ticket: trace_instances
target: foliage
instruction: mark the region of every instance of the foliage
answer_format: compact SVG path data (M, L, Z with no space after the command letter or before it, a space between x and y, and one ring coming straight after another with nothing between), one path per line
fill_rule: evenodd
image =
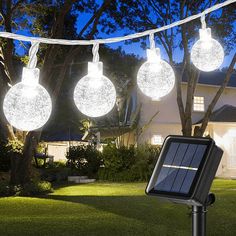
M9 189L10 191L9 182L5 180L1 180L0 183L0 196L4 196L2 197L7 196L9 196L9 191L10 193Z
M24 31L30 34L44 37L73 39L82 38L90 39L99 37L99 31L103 34L110 34L115 32L120 29L128 31L140 31L161 26L200 11L211 5L215 4L217 1L167 1L113 1L107 0L100 4L95 0L83 1L40 1L4 1L0 6L0 13L5 18L1 22L1 29L10 32ZM91 56L89 52L92 48L84 47L70 47L55 45L47 45L45 44L40 46L40 50L38 53L38 65L41 69L42 79L43 84L54 94L55 101L57 100L55 108L55 116L64 121L60 123L52 119L52 124L57 124L57 127L69 127L73 122L70 117L74 117L76 121L81 118L74 114L67 104L72 102L65 99L69 97L68 92L80 76L74 72L69 75L65 71L83 71L86 67L84 62ZM0 94L4 94L7 88L7 83L14 84L20 76L22 64L18 57L18 43L13 44L13 40L9 40L1 39L1 51L3 55L1 71L4 86L0 86ZM108 52L105 57L102 55L107 68L105 72L109 74L123 71L125 75L115 76L111 77L117 86L118 93L129 77L134 79L133 75L136 67L137 61L134 56L125 57L122 51L117 50L116 54L112 54ZM173 60L173 49L178 45L183 48L183 42L188 41L181 39L180 35L189 36L192 40L199 27L195 21L174 29L158 33L156 35L157 40L163 45L171 61ZM219 29L215 32L221 34L221 39L234 36L233 23L233 7L228 7L222 10L221 21L218 21L219 14L210 14L208 19L209 25L216 24ZM78 19L83 19L87 14L88 20L84 27L77 27ZM28 54L29 43L25 43L23 48L24 52L19 54ZM82 59L75 63L70 63L76 58ZM30 167L26 161L23 170ZM181 9L184 2L183 11L186 15L181 15ZM27 135L33 140L33 136L30 131ZM31 144L25 149L25 153L32 153L27 151ZM235 42L235 40L228 40L228 44ZM188 59L190 55L186 54L183 58ZM189 116L185 115L187 121L191 120ZM74 64L76 65L75 70L71 70ZM81 64L83 68L78 68L78 64ZM22 61L27 62L27 57ZM189 98L194 98L191 93ZM187 32L181 30L187 28ZM31 171L25 171L26 175ZM50 126L48 130L53 130ZM29 162L31 162L31 157L29 157ZM17 136L18 131L14 133Z
M149 29L157 28L170 23L201 12L207 8L220 2L216 0L210 1L203 0L193 1L183 1L179 0L173 1L164 1L166 0L152 1L141 0L139 1L120 1L120 5L113 1L113 9L111 6L108 10L110 13L115 12L117 13L111 15L116 23L120 27L129 31L130 32L140 32ZM234 48L235 41L234 16L233 9L229 6L222 8L222 15L215 12L208 15L206 20L208 26L214 28L214 34L216 34L216 38L220 38L220 40L225 45L225 49L229 52L229 50ZM181 50L183 49L182 33L186 34L189 44L191 45L196 37L200 26L200 20L196 20L184 25L187 32L183 32L182 27L175 27L170 30L163 31L156 34L156 40L158 44L163 46L168 56L174 54L174 50L177 48ZM147 47L145 38L138 39L142 42L143 47ZM133 41L129 41L125 43L133 43Z
M129 147L121 146L123 147L117 148L116 149L116 145L112 143L111 143L104 147L102 155L102 159L104 164L106 168L111 170L113 172L119 172L127 169L134 164L135 160L135 154L134 156L135 150L133 146Z
M8 140L8 142L0 142L0 171L4 171L6 172L10 170L11 164L11 158L12 156L17 157L21 156L23 152L23 143L17 139L13 140Z
M35 178L30 182L22 186L20 185L10 185L8 180L1 180L0 183L0 195L1 197L10 196L26 196L43 195L48 193L53 192L52 186L50 182L38 180L38 178Z
M33 164L35 168L39 168L40 166L40 168L44 166L44 159L40 158L37 158L37 165L35 159L35 157L32 161L32 165Z
M15 140L9 140L6 146L8 148L9 152L21 154L23 153L23 146L24 148L23 142L17 139L13 139Z
M71 146L67 152L66 156L67 160L68 158L67 165L71 167L72 173L73 174L86 175L90 177L95 177L101 164L101 155L99 151L95 149L95 147L91 145L80 145L78 146Z
M132 173L136 173L137 175L137 179L139 180L143 180L147 181L150 177L160 153L160 147L158 146L154 146L146 144L147 145L141 145L136 148L136 152L135 153L136 157L136 161L134 165L132 166L131 171Z
M46 181L32 181L32 182L25 184L21 190L19 194L21 196L29 196L42 195L53 192L52 186L50 182Z
M37 146L36 151L38 153L45 153L46 146L45 142L39 142Z
M195 20L185 24L163 31L155 33L155 40L168 57L168 60L171 65L176 65L175 69L177 93L177 104L179 109L179 113L181 121L183 135L188 136L192 136L193 124L192 115L193 99L200 72L192 63L190 59L190 50L193 44L196 39L196 35L199 35L200 20ZM207 0L191 1L183 1L179 0L173 1L163 1L165 0L155 1L151 0L149 1L141 0L139 1L120 1L120 5L113 1L113 8L107 9L110 13L115 11L117 13L112 15L116 24L124 30L126 29L130 32L134 31L139 32L146 30L160 27L188 17L203 11L219 2L218 0L206 1ZM212 98L207 107L206 112L202 118L202 124L194 130L194 136L202 136L205 131L211 115L217 102L222 94L231 76L236 60L236 55L233 51L235 43L235 32L234 21L235 17L234 10L230 5L221 9L221 15L217 11L207 14L206 21L208 27L212 28L214 37L224 45L224 51L226 55L232 52L232 60L222 83L216 94ZM183 76L188 76L188 83L186 97L183 94L181 83ZM147 39L144 37L134 41L140 41L143 48L147 48ZM180 58L180 67L175 64ZM126 43L133 43L132 39Z
M110 1L105 1L101 4L94 0L84 1L86 0L76 1L3 1L0 5L0 14L5 19L0 22L1 30L9 32L19 33L19 31L25 31L30 35L35 35L43 37L56 38L73 39L84 38L91 39L97 36L98 30L105 24L100 20L103 14L110 5ZM71 63L75 57L80 58L81 53L90 57L90 54L87 53L88 47L76 47L72 46L68 47L57 45L49 45L45 44L40 46L38 54L38 66L41 70L41 79L45 87L53 93L54 103L59 103L58 108L61 112L57 111L57 116L62 118L66 116L68 122L73 123L68 118L74 116L70 116L65 109L61 109L62 103L58 98L64 96L63 92L66 91L67 97L69 89L64 85L73 84L67 81L70 77L74 77L77 81L77 75L67 74L69 67L73 67ZM4 86L0 86L0 99L2 99L2 95L9 89L7 84L15 84L21 74L22 64L27 62L27 56L30 44L29 41L23 44L20 42L22 50L18 50L19 46L19 42L15 42L1 38L0 50L2 55L6 55L2 58L1 77L1 81ZM19 163L17 164L23 168L14 168L11 175L20 176L21 180L27 182L30 178L30 171L32 159L32 152L35 148L36 144L39 139L41 131L28 133L17 131L5 123L5 119L1 119L4 116L0 110L0 118L3 122L4 134L10 138L14 139L24 135L25 146L24 153L24 158L18 159ZM77 27L78 19L88 14L88 22L82 27ZM25 56L22 61L18 58ZM58 123L53 119L51 123ZM110 19L104 18L108 23ZM78 114L75 121L78 121ZM81 69L76 68L76 72ZM64 91L60 90L65 87ZM63 127L69 128L68 125Z
M44 181L55 182L61 182L66 181L68 176L70 173L70 168L67 167L65 161L56 161L50 164L48 163L46 163L45 168L36 169L38 170L40 174L37 177L42 180ZM37 160L40 162L44 160ZM42 165L42 163L39 164Z
M91 123L90 119L86 118L88 119L82 119L80 122L81 127L80 130L84 132L82 133L84 133L89 130L92 125L92 121Z
M53 164L49 166L52 168L62 168L66 167L66 161L55 161L52 163Z
M0 171L4 171L5 172L9 171L11 164L11 162L8 148L6 147L6 143L4 142L0 142Z
M121 147L117 148L114 144L109 144L103 148L102 159L104 164L104 168L99 169L99 179L107 180L112 181L145 181L149 179L153 170L155 164L159 155L160 147L155 147L147 144L134 148L134 146L126 147Z
M66 163L64 162L54 162L52 166L48 166L44 169L41 169L41 179L46 181L55 182L59 182L66 181L70 173L70 168L66 167Z
M22 189L21 186L17 185L11 185L10 186L9 181L5 180L1 180L0 183L0 197L15 196L19 195Z

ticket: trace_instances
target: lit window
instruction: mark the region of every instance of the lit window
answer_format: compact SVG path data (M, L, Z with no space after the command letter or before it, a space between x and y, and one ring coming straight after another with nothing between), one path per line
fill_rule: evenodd
M204 97L202 97L194 96L194 100L193 109L195 111L199 111L203 112L205 110L204 101Z
M153 135L151 141L152 145L162 145L163 141L163 137L160 135Z

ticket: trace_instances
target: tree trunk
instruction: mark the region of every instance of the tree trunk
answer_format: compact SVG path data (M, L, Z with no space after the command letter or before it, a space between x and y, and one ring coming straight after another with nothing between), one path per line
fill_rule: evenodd
M32 174L32 161L35 151L38 141L38 139L39 133L33 131L28 133L25 140L22 158L19 165L17 170L21 186L22 185L23 185L29 182L30 182Z
M206 112L202 120L202 124L199 126L195 127L194 132L194 136L203 136L204 133L207 127L209 120L214 108L221 96L227 86L227 85L234 70L234 66L236 62L236 54L234 54L234 56L227 71L225 78L222 84L216 93L208 107Z
M41 132L29 132L26 136L24 144L23 156L17 164L16 159L12 159L13 169L11 175L11 183L17 183L19 179L20 184L24 184L30 181L32 169L31 164L35 149L40 136ZM16 82L16 75L14 66L12 56L14 52L14 47L13 40L8 39L6 40L7 44L6 47L0 47L0 62L2 62L4 66L4 72L9 81ZM62 5L61 9L58 13L55 19L54 23L52 27L52 33L51 38L63 38L64 29L64 25L66 14L69 12L76 0L67 0ZM54 46L49 47L47 52L43 61L42 76L42 82L48 85L52 76L50 70L55 61L58 54L58 46L52 45ZM70 52L66 57L64 61L64 65L60 72L56 82L54 88L52 88L52 92L55 102L58 95L67 71L67 67L68 65L79 50L78 46L75 47L71 46ZM105 0L97 12L96 11L87 25L83 28L79 34L80 39L86 31L91 25L91 30L86 39L91 39L96 32L98 23L101 16L104 11L105 11L112 1L110 0ZM7 1L7 6L6 7L7 13L4 17L4 22L6 31L11 32L12 16L12 12L13 10L12 5L12 1ZM8 138L13 140L17 138L17 134L15 134L11 126L7 127L8 133ZM0 12L3 16L3 7L0 3ZM16 8L16 5L13 7Z
M20 160L21 162L22 155L17 153L12 153L11 156L11 163L10 180L10 185L12 186L19 185L20 183L18 174L18 170L17 172L19 166Z

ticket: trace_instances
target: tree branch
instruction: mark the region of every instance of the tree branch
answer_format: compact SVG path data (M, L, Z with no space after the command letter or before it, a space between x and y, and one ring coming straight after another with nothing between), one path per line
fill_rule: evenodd
M13 40L11 39L6 39L7 44L6 44L5 48L2 44L0 47L1 47L1 51L2 57L4 60L4 64L6 75L9 79L9 80L14 81L16 80L16 75L15 68L13 64L13 55L14 47ZM6 12L4 15L4 22L5 30L8 32L12 32L12 28L11 23L12 25L12 13L11 9L12 5L12 1L10 0L6 2ZM1 3L1 11L3 7Z
M185 115L183 101L182 92L182 88L181 84L183 76L185 69L186 64L184 63L183 67L182 68L181 74L180 75L177 71L176 75L176 79L177 95L177 102L179 110L179 113L181 121L182 127L186 126L185 125Z
M202 123L200 129L196 134L196 136L202 136L205 131L206 128L208 124L210 117L215 106L223 92L227 85L233 72L235 63L236 63L236 53L235 53L233 58L228 69L224 80L221 86L218 90L208 107L206 112L203 118Z
M80 47L76 46L76 47L74 46L70 48L70 50L65 59L62 67L58 77L57 78L56 84L54 89L53 91L54 99L56 99L58 95L62 84L65 76L66 75L67 67L74 57L78 52L79 49L80 51ZM88 36L88 39L91 39L94 35L96 33L96 29L99 22L99 20L102 14L109 5L111 2L111 0L106 0L100 8L95 14L96 15L92 29Z
M52 27L52 33L51 37L54 38L58 38L62 37L64 26L64 22L66 14L69 12L74 2L76 2L76 0L67 0L66 2L60 11L59 11ZM58 51L58 45L49 45L45 55L44 60L42 71L42 80L44 81L49 78L50 70L51 66L54 64Z

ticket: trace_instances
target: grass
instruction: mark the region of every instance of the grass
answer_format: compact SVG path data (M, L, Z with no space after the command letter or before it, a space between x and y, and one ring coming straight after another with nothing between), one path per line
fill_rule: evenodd
M98 183L68 186L57 188L54 193L42 198L10 197L0 199L0 235L12 235L23 236L34 235L50 236L95 235L109 236L118 235L162 235L179 236L191 235L191 218L189 215L190 210L186 206L168 203L162 203L154 197L148 197L144 195L145 183ZM212 191L216 194L217 200L213 207L210 207L208 213L208 226L207 224L208 235L230 236L236 235L236 181L216 179L214 183Z

